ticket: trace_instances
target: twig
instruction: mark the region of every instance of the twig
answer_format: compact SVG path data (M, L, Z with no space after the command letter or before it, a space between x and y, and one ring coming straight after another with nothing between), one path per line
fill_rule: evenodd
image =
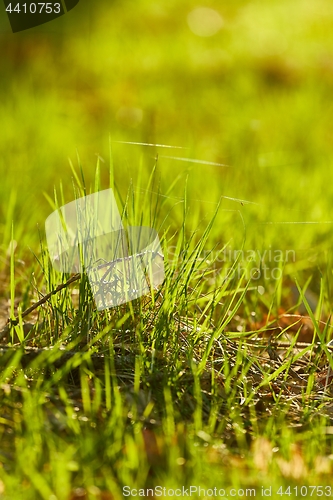
M9 333L10 328L17 325L20 319L28 315L40 306L47 302L51 297L72 283L80 279L82 273L77 273L64 283L59 285L53 290L44 296L38 301L21 313L20 317L8 318L7 324L0 332L0 340ZM123 257L119 258L109 262L105 261L101 264L95 267L92 266L91 269L99 270L104 268L109 266L109 268L103 276L102 281L103 281L114 265L125 260L126 262L134 257L134 256ZM150 250L145 251L140 253L135 254L136 257L143 257L146 253L151 253L160 257L164 260L164 256L159 252Z
M154 259L157 255L158 256L163 260L164 260L164 256L160 253L156 251L151 250L147 250L130 256L126 256L109 261L110 262L105 261L101 264L97 266L91 266L90 269L94 269L99 270L104 268L109 267L108 271L103 275L102 280L104 280L108 273L109 273L113 266L124 261L128 261L134 257L140 257L140 258L148 254L149 253L153 254ZM101 259L99 260L103 260L105 259Z
M50 297L54 295L72 283L76 281L81 278L81 273L77 273L64 283L59 285L53 290L44 296L38 301L21 313L22 318L28 315L37 308L41 305L48 301ZM8 324L0 333L0 340L7 332L9 327L17 325L19 322L20 317L16 317L8 319Z

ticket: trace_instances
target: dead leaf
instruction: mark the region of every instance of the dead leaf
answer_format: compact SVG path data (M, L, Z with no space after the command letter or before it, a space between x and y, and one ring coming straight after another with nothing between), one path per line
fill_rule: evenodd
M291 447L291 457L289 461L282 458L277 458L277 462L281 472L284 477L291 478L297 480L308 477L309 472L305 464L303 456L301 446L294 444Z
M143 436L145 450L149 464L152 465L158 465L161 460L162 456L160 448L158 444L157 438L154 431L149 429L143 429L142 434L142 438Z
M256 467L261 471L267 474L269 467L270 463L272 459L273 453L273 447L270 441L263 437L259 437L254 441L252 446L253 460Z

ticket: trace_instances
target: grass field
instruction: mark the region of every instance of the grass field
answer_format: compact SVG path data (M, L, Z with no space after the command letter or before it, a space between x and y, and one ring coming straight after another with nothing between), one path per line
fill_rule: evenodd
M0 193L0 498L6 500L50 500L148 498L332 497L333 447L332 349L326 345L332 339L332 180L333 4L328 0L201 2L102 2L91 6L83 1L62 19L13 35L5 18L0 21L1 78ZM157 291L127 304L98 312L85 274L57 292L27 315L21 314L73 276L53 270L47 251L44 222L56 207L111 186L126 226L152 226L159 234L164 252L165 280Z

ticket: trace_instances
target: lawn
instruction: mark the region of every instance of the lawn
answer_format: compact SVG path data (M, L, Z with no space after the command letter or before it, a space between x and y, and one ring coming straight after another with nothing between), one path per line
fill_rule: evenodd
M333 372L331 311L332 307L332 238L333 104L333 4L328 0L201 2L101 1L96 5L83 0L67 15L40 27L12 34L5 16L0 21L0 118L0 246L0 498L6 500L115 500L134 497L225 498L235 497L312 498L333 496ZM99 312L86 274L61 273L52 267L45 237L45 220L56 208L79 198L112 187L125 226L150 226L158 232L164 256L165 279L160 287L137 299Z

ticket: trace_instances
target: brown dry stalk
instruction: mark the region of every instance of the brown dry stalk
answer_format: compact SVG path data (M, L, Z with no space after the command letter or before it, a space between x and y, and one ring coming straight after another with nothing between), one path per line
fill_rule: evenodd
M12 326L16 326L19 322L21 317L22 318L28 315L40 306L47 302L51 297L74 282L80 279L82 273L77 273L64 283L59 285L53 290L44 296L38 301L21 313L20 317L8 318L7 324L0 332L0 340L7 334ZM103 281L114 265L120 262L129 260L133 258L133 256L129 256L120 258L119 258L109 262L106 261L96 267L97 271L98 270L109 267L108 271L105 274L102 279ZM156 251L147 250L140 253L135 254L136 257L142 257L147 254L151 253L155 256L157 255L164 260L164 258L162 254Z
M40 306L42 305L50 299L52 295L54 295L71 284L76 281L81 277L81 273L77 273L64 283L59 285L53 290L44 296L38 301L21 313L20 317L24 317L28 315ZM0 332L0 340L8 333L11 327L17 325L20 319L19 317L8 318L7 325Z

